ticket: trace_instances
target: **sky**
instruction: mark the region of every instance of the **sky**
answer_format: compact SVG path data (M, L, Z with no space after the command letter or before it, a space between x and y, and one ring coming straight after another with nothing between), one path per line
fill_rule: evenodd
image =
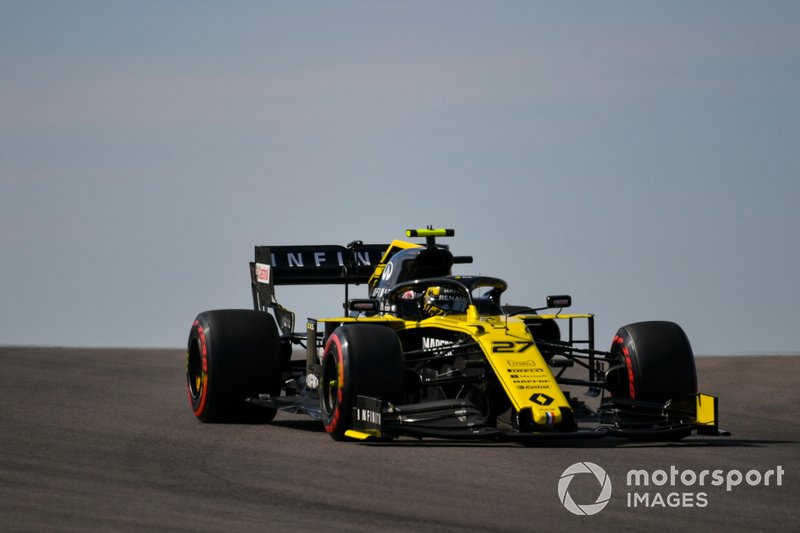
M0 0L0 345L184 347L194 315L206 309L252 307L248 268L254 245L384 243L404 236L404 229L430 225L457 230L448 242L457 255L473 255L474 264L457 266L456 273L495 275L509 282L505 303L539 306L548 294L572 294L574 311L595 313L598 347L609 345L618 326L643 320L672 320L684 327L697 354L799 353L800 245L800 3L791 1L596 2L480 1L77 1ZM277 297L299 320L340 314L343 288L279 287Z

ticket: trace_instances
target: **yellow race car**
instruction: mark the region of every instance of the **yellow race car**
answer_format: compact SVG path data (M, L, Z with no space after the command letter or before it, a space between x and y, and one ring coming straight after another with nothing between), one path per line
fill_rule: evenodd
M345 246L255 246L255 261L250 264L254 310L209 310L198 315L191 328L187 355L188 396L194 414L201 422L270 421L278 410L306 414L320 421L334 440L380 440L404 436L516 440L616 436L638 439L678 440L695 432L705 435L727 435L718 428L717 397L698 393L693 351L684 332L676 323L653 321L621 326L606 352L595 348L593 315L563 313L572 303L569 295L550 296L542 308L503 305L502 296L508 285L498 277L453 275L453 265L472 263L470 256L457 256L435 239L454 235L454 230L430 228L406 231L406 237L426 239L424 243L396 240L388 244L367 244L357 241ZM295 315L277 302L276 285L341 284L345 289L343 316L308 320L305 331L295 332ZM350 285L368 285L367 298L349 298Z

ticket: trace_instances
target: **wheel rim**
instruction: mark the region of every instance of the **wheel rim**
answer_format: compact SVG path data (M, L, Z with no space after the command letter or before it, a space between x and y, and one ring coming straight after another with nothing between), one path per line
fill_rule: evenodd
M326 358L324 366L322 378L322 386L323 390L322 399L324 412L329 415L335 412L338 405L339 384L338 377L338 370L335 358L332 354Z
M187 356L187 380L190 394L194 400L201 395L203 385L202 374L202 361L201 348L197 338L190 344Z

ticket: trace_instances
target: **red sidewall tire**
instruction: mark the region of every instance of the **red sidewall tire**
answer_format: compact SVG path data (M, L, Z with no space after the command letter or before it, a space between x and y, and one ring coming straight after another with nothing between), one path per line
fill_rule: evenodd
M275 410L257 406L244 400L260 393L278 394L280 387L282 372L282 359L279 335L273 316L261 311L235 309L207 311L198 315L190 330L187 351L187 370L186 375L189 400L194 416L203 422L239 422L270 421L275 415Z
M189 345L187 352L187 389L189 401L194 415L202 421L206 418L207 412L209 389L209 379L208 348L204 326L199 319L195 319L190 332Z
M335 329L325 342L320 389L320 405L323 423L327 432L336 440L346 440L345 432L353 427L353 408L359 395L381 399L385 403L397 403L403 400L403 379L405 366L401 345L396 333L389 327L372 324L347 324Z
M342 340L336 331L327 340L324 351L322 382L322 417L325 429L335 440L343 440L345 431L352 426L352 411L349 390L350 381L349 368L349 361L342 348ZM335 387L332 381L335 377L336 382Z

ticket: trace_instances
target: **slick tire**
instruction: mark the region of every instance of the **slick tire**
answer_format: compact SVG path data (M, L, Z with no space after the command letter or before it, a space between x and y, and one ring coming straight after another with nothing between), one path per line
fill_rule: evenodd
M320 406L325 429L334 440L346 440L345 432L353 426L352 411L358 395L380 398L385 406L386 402L399 403L403 398L403 384L404 364L401 344L394 331L384 326L368 324L351 325L337 327L327 339L324 350L320 391Z
M274 318L265 312L250 310L216 310L204 312L198 315L191 328L188 341L186 377L190 404L196 418L204 423L251 422L268 422L274 418L276 410L247 403L245 399L263 393L278 394L281 383L281 349L279 336Z
M694 357L688 338L680 326L672 322L658 321L650 321L626 325L619 329L612 343L611 350L611 364L606 376L606 387L612 395L619 397L652 402L665 402L669 400L676 402L690 401L692 395L697 394L697 379Z

